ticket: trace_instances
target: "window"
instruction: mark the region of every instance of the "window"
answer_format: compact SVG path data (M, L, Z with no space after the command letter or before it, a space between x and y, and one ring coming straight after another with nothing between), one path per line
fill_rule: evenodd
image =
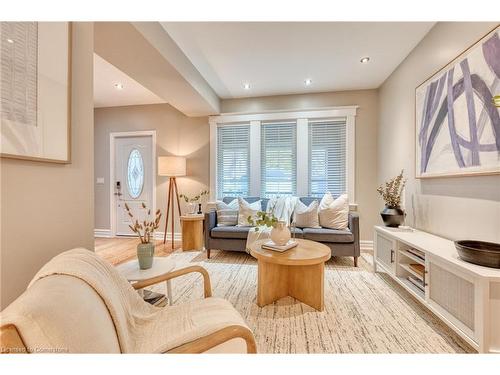
M217 198L221 198L225 196L249 196L250 143L250 126L246 124L242 125L233 125L219 126L217 129Z
M261 125L261 196L268 197L280 195L296 195L296 123L265 123Z
M220 199L226 196L253 196L268 197L288 195L321 197L328 190L335 196L345 193L349 194L349 201L355 204L355 130L357 106L334 107L306 110L253 113L231 113L209 117L210 129L210 182L211 200Z
M139 150L133 149L129 155L127 169L127 183L129 195L134 199L138 198L142 192L144 180L144 173L143 160Z
M309 195L317 197L321 197L324 193L328 191L337 196L346 192L346 165L347 161L346 150L346 125L345 121L329 121L319 122L309 121Z

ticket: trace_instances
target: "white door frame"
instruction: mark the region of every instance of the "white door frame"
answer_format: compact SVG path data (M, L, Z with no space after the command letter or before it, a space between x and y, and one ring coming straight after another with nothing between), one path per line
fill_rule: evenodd
M109 177L110 185L109 189L110 209L110 237L116 237L116 217L114 188L115 170L115 138L133 137L135 136L146 137L151 137L152 141L152 146L151 150L152 154L152 168L153 172L151 176L152 192L152 208L151 212L156 212L156 138L156 130L149 131L138 131L116 132L110 133L110 173Z

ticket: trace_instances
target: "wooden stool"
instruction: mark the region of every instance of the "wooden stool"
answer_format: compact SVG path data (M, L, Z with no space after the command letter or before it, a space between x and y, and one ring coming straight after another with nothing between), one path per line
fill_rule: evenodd
M183 251L192 250L203 250L203 229L204 215L199 215L189 215L181 216L182 236L182 247Z

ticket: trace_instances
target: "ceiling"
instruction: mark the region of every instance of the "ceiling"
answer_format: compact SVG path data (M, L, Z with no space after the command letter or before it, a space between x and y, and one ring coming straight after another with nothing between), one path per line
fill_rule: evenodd
M134 105L165 103L165 101L147 89L98 55L94 54L94 108ZM116 83L123 84L123 90L118 90L115 86Z
M403 22L397 23L381 22L189 22L161 22L163 27L221 99L229 98L345 90L378 88L433 26L433 22ZM360 58L370 56L369 64L360 64ZM312 85L305 86L304 79L312 79ZM250 90L244 90L244 83L250 83Z

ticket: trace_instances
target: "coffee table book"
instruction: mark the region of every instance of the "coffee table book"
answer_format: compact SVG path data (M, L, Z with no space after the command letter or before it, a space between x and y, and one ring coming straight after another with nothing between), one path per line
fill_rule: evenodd
M262 245L263 250L264 249L271 250L281 252L283 252L295 247L299 244L295 241L291 240L290 239L286 245L279 246L281 245L277 245L271 240L266 242Z

